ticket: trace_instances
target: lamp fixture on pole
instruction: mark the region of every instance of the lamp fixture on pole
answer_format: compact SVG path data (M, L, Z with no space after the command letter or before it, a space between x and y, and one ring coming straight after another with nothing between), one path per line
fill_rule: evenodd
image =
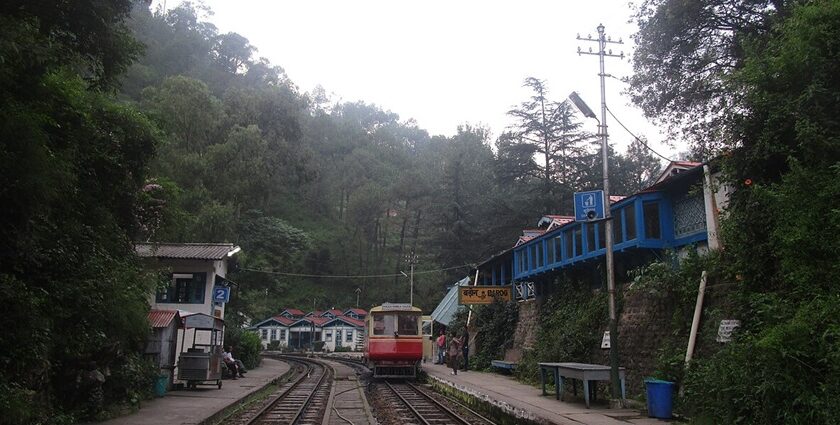
M413 252L405 257L410 266L410 272L409 276L410 284L410 305L414 306L413 299L413 280L414 268L417 263L417 255ZM400 272L404 275L406 273Z

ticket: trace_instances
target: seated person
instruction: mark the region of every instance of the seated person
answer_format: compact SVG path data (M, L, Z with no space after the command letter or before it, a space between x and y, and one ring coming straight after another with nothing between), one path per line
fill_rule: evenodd
M248 372L245 368L243 363L239 360L234 358L232 355L230 346L225 346L225 350L222 355L222 358L229 370L233 372L234 379L238 377L244 377L244 374Z

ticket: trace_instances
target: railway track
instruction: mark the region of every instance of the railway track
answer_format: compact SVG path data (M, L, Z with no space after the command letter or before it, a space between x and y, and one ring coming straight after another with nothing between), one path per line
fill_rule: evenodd
M462 424L466 425L485 424L493 425L491 421L462 406L459 412L454 411L441 402L432 397L418 387L408 382L391 383L386 381L383 386L386 390L384 396L386 400L393 406L401 424L438 425Z
M308 425L321 424L328 405L330 392L333 382L331 368L324 364L314 360L290 357L284 357L285 360L303 365L303 370L299 377L289 385L285 386L273 399L243 423L247 425L280 425L293 424Z

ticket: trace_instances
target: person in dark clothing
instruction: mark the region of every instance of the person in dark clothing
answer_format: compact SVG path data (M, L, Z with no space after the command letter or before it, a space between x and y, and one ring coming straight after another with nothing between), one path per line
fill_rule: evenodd
M469 355L469 331L465 328L463 334L461 338L462 342L463 368L463 370L469 370L469 361L468 363Z

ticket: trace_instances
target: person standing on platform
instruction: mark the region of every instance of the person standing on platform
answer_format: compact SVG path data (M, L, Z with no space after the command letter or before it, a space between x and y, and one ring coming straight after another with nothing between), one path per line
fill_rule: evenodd
M469 370L469 332L465 326L464 332L462 336L462 344L463 366L463 370Z
M454 370L450 373L453 375L457 375L457 372L460 365L460 358L462 350L462 343L461 338L456 337L453 335L449 344L449 348L448 352L450 365L449 366Z
M438 337L436 341L438 352L438 359L436 364L444 364L445 353L446 347L446 340L445 331L441 330Z

